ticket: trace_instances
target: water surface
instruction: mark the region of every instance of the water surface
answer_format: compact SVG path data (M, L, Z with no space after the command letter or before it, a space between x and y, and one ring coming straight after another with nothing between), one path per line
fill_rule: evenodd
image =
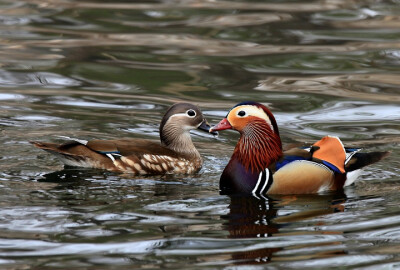
M85 269L277 269L320 268L391 269L400 268L400 211L399 206L400 124L400 8L397 1L243 1L163 0L145 1L1 0L0 5L0 119L1 144L0 167L0 269L62 269L75 267ZM312 143L327 134L341 137L345 145L362 147L367 151L391 151L390 157L365 169L357 183L341 192L304 196L274 196L264 200L219 195L219 177L229 158L238 137L234 132L223 132L217 139L197 131L192 136L205 161L203 169L194 176L154 176L136 177L95 170L65 168L50 155L31 146L28 140L62 141L62 136L86 139L104 139L130 137L158 139L158 125L165 110L174 102L187 101L199 105L210 122L217 123L231 106L244 100L255 100L270 106L278 122L285 147Z

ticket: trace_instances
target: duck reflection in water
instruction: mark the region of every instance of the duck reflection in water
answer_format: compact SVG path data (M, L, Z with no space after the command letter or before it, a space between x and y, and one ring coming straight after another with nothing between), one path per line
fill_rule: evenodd
M229 238L269 238L286 236L295 235L304 235L304 231L295 231L289 230L292 224L298 222L307 222L307 219L311 219L319 216L332 214L336 212L343 212L344 208L343 204L346 200L345 192L334 192L324 195L292 195L269 196L265 200L250 196L230 195L229 214L220 217L226 220L224 224L225 229L229 232ZM283 257L274 254L286 248L278 246L277 247L263 248L234 253L232 257L236 264L260 264L272 261ZM332 250L327 252L315 253L309 256L316 257L321 257L343 254L343 250ZM322 225L320 221L305 225L317 226ZM320 232L323 234L331 233L336 235L336 232ZM304 243L299 242L298 246L305 247ZM313 247L317 244L313 243ZM327 243L321 244L326 245Z
M106 178L106 176L112 174L98 169L84 168L79 168L72 166L65 165L63 169L56 171L44 174L37 180L40 182L46 182L62 184L85 184L87 185L91 183L84 179L88 178L91 179L95 175L100 178Z

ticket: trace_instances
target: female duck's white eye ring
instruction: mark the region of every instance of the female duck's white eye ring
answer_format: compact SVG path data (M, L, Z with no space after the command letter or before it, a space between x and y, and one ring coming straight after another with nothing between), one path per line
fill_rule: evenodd
M241 117L245 117L247 115L245 111L241 110L237 112L237 116Z
M194 110L190 109L185 113L190 117L193 118L196 116L196 112Z

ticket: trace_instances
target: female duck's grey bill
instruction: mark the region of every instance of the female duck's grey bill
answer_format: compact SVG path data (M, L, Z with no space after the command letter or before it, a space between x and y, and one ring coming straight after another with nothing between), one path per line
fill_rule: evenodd
M211 130L210 132L211 127L207 121L205 119L200 125L198 128L199 129L210 133L215 136L219 135L218 134L218 132L217 131L213 131Z

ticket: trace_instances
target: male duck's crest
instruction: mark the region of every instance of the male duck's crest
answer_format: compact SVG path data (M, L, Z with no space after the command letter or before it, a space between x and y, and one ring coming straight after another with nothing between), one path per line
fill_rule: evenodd
M375 162L386 156L389 152L358 153L360 149L353 149L345 148L339 138L326 136L307 149L296 148L283 152L277 124L275 118L268 108L261 104L254 102L242 102L233 107L226 116L214 127L209 131L216 131L228 129L237 130L241 135L230 160L223 172L220 181L221 193L244 193L262 196L266 194L290 194L315 193L327 190L335 190L351 183L355 180L350 178L348 173Z
M160 125L160 136L161 144L153 141L141 139L94 140L90 141L78 140L73 140L60 145L52 143L32 142L35 146L54 154L66 165L104 169L112 171L128 172L135 174L157 174L180 173L184 174L197 172L202 167L202 160L190 137L190 130L197 129L209 131L210 127L199 108L193 104L185 103L177 103L170 107L165 114Z

